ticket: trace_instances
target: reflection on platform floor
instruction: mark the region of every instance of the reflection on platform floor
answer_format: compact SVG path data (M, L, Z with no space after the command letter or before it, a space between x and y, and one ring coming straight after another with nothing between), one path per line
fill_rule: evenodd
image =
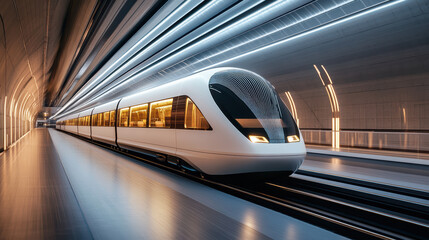
M0 160L0 239L92 239L91 233L80 208L51 140L49 134L46 130L33 130L32 132L3 154Z
M328 231L232 196L157 168L91 144L55 130L38 129L33 131L2 156L0 164L0 234L1 238L42 239L62 238L87 239L311 239L315 237L326 239L337 239L342 237Z

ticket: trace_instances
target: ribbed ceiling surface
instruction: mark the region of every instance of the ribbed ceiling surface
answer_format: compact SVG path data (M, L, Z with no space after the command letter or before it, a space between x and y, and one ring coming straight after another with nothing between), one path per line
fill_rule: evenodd
M126 40L122 46L96 71L92 69L85 71L80 75L67 79L68 83L80 81L79 89L72 85L56 104L63 107L60 113L70 112L78 110L128 94L139 89L149 88L210 67L232 65L240 61L240 58L263 51L270 54L277 45L283 45L287 42L306 35L320 29L359 15L400 1L372 0L324 0L312 1L293 0L287 1L171 1L162 5L158 4L159 9L139 27L131 38Z
M46 86L51 74L51 68L55 59L60 43L62 24L65 17L68 1L60 1L6 0L0 2L0 14L1 18L0 27L0 42L2 43L0 48L1 82L1 94L5 101L6 110L9 114L20 115L25 115L25 119L29 119L39 112L43 104Z

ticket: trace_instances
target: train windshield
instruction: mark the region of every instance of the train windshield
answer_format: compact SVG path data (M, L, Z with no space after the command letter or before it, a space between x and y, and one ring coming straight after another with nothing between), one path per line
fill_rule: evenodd
M297 126L290 113L269 82L259 76L246 71L234 70L230 70L214 74L211 78L209 84L211 94L216 103L224 114L235 127L252 142L259 143L282 143L295 142L299 141L299 132Z

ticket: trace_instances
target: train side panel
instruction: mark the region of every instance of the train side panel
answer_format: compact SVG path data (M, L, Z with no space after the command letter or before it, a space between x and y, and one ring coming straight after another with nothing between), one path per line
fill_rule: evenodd
M98 141L103 142L109 144L115 145L115 127L113 126L97 126L91 125L92 135L92 139ZM92 113L93 117L97 114L109 111L115 111L119 100L115 100L105 104L95 107Z
M79 126L78 131L79 129L79 135L84 137L89 138L91 137L90 132L91 128L90 130L90 126Z
M78 134L86 138L91 138L91 131L90 126L85 126L79 125L78 128ZM92 112L93 108L86 110L79 113L79 117L83 117L90 116Z
M140 128L127 128L123 127L118 129L118 145L123 148L134 150L142 149L154 151L166 154L174 155L176 152L175 129L162 129Z
M101 127L93 126L92 129L92 139L95 140L106 143L110 144L115 145L115 131L114 127Z
M70 126L66 125L65 127L65 131L68 132L72 133L77 134L78 130L77 131L77 126Z

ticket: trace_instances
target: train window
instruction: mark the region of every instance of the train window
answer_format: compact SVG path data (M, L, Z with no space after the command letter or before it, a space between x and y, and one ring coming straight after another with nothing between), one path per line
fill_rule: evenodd
M98 126L96 125L97 121L97 114L93 114L92 117L92 126Z
M85 124L86 126L90 126L90 116L86 116L85 119Z
M115 126L115 118L116 110L112 110L114 111L110 111L110 125L108 126Z
M117 126L122 127L128 127L129 115L129 108L123 108L119 110L119 125Z
M108 111L106 112L104 112L103 115L103 126L109 126L109 120L110 112Z
M98 113L97 116L97 126L103 126L103 114L102 113Z
M144 104L142 105L134 106L130 108L131 113L130 120L130 127L146 127L147 116L148 104Z
M185 112L185 120L184 127L187 129L195 129L206 130L210 129L210 125L209 124L198 108L193 102L190 98L187 98Z
M150 103L150 123L149 127L164 128L170 128L171 124L171 119L172 107L173 99L172 98L168 99L155 102Z

